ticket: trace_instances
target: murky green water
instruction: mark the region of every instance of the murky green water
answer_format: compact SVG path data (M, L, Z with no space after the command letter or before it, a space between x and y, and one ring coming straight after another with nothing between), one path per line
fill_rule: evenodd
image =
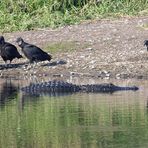
M1 80L0 97L0 148L148 148L148 121L147 90L148 82L133 82L140 87L140 90L135 92L130 91L128 92L118 92L111 94L94 94L78 93L70 95L58 96L47 96L35 97L23 96L18 87L23 84L20 80Z

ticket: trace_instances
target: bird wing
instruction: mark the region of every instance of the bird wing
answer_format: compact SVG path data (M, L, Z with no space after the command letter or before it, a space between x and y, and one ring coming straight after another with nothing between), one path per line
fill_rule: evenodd
M25 46L24 49L27 53L28 52L33 55L36 54L46 53L44 51L38 47L37 46L28 44L28 45Z
M19 55L19 52L18 52L16 47L15 46L10 44L11 45L8 45L2 48L5 50L5 54L7 54L9 56L15 56Z
M4 54L9 56L14 54L15 53L11 50L13 50L11 46L4 46L3 49L3 53L6 53Z

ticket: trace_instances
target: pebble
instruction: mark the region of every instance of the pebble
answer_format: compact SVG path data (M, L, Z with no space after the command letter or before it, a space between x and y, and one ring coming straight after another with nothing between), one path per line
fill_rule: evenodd
M63 77L65 75L61 74L53 74L53 77Z

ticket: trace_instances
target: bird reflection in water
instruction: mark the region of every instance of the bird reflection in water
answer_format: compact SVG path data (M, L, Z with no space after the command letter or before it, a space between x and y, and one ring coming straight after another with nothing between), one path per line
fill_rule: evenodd
M5 105L8 101L12 101L11 100L16 98L18 90L18 86L16 86L16 85L12 83L11 79L6 79L5 81L1 83L0 88L0 106L1 106Z

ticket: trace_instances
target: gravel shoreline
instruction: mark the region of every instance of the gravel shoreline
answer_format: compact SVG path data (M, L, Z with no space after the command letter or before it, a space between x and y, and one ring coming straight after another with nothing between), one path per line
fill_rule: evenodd
M80 48L76 50L68 52L60 52L53 54L53 58L50 63L46 62L42 62L35 65L25 64L23 63L27 61L25 58L20 60L17 59L12 62L12 66L6 68L1 58L0 63L0 77L25 76L29 76L34 75L39 76L58 77L69 76L88 77L92 77L104 79L111 79L109 78L122 79L132 78L139 79L148 79L148 53L143 45L144 40L148 39L148 16L143 17L123 18L116 20L97 20L84 22L78 25L67 26L55 29L45 28L47 29L40 29L32 31L19 32L11 33L5 33L3 34L8 42L10 42L16 45L15 41L17 37L21 36L23 38L28 42L32 43L44 48L47 45L54 42L60 43L61 42L75 42ZM81 46L87 43L87 47Z

